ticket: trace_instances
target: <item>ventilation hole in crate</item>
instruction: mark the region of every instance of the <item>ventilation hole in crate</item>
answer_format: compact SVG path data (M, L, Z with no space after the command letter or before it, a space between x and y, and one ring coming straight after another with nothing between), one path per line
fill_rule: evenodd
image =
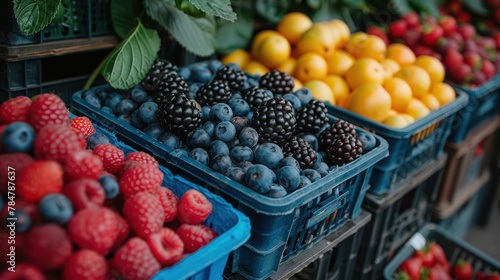
M339 248L338 246L334 248L333 249L329 254L330 254L330 259L327 272L328 276L328 280L332 278L334 274L338 273L339 268L340 270L340 265L343 260L339 260Z

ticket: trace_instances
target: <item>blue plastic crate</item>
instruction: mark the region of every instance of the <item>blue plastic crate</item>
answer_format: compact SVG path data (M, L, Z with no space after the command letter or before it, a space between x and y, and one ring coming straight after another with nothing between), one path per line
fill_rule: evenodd
M197 251L191 254L178 263L171 267L162 269L153 279L172 279L181 280L188 279L193 280L222 279L222 275L230 254L233 251L244 244L250 238L250 223L248 218L239 211L235 209L221 197L213 194L204 188L187 180L179 175L173 175L170 170L160 165L160 169L164 175L163 186L167 186L176 196L180 197L187 191L191 189L195 189L201 192L213 204L213 210L211 214L204 223L217 232L219 236L208 244ZM103 133L110 138L110 143L122 150L127 155L136 150L118 140L115 135L95 125L96 131Z
M476 89L472 89L453 85L453 87L466 93L469 97L469 101L466 107L459 111L456 116L452 128L452 132L447 141L454 143L459 143L466 139L469 134L483 123L491 119L500 113L499 107L500 105L500 74L497 74L494 78Z
M332 115L346 120L371 132L384 138L389 143L389 156L376 164L370 182L371 186L369 192L374 194L381 195L393 190L402 184L397 183L407 178L414 176L419 168L426 165L432 160L437 158L442 154L446 140L451 130L452 123L455 115L459 110L465 107L468 101L468 96L458 90L456 100L432 112L428 115L403 128L394 128L367 118L355 113L342 108L326 104L329 111Z
M238 183L200 163L182 154L172 150L150 136L113 116L96 109L82 100L81 91L74 94L72 106L77 114L85 115L104 127L115 132L131 144L148 151L165 161L168 165L192 176L223 197L250 218L252 226L252 234L250 240L233 254L233 271L252 279L262 279L278 269L279 265L338 228L348 220L357 216L361 211L361 205L368 187L368 183L374 164L387 155L387 142L376 135L377 144L375 148L358 159L338 169L307 187L297 190L282 198L271 198L258 193Z
M434 241L442 247L450 263L454 264L459 259L464 259L470 261L474 269L474 274L480 271L495 271L500 272L500 262L492 258L463 240L455 236L453 232L447 231L435 224L427 224L406 243L397 254L385 268L384 271L384 278L387 280L395 280L394 276L402 262L412 256L416 250L415 248L420 248L421 243L425 245L425 243L421 241L430 240Z

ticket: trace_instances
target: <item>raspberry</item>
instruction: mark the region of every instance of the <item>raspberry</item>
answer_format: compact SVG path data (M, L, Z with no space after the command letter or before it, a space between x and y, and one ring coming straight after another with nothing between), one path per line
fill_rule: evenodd
M153 166L158 167L159 165L155 158L152 156L144 152L138 151L137 152L133 152L127 155L127 156L124 161L128 161L132 160L143 163L155 165Z
M160 264L155 258L150 249L146 241L136 237L130 239L116 252L111 261L111 273L114 279L125 279L146 280L152 278L161 268Z
M157 196L159 199L163 207L165 216L164 222L169 222L173 220L177 217L178 212L177 207L178 203L178 199L176 195L169 189L165 187L160 187L158 190Z
M156 193L163 180L163 173L156 166L149 164L141 164L131 168L124 172L119 181L120 191L126 199L127 198L139 192L145 191L151 193Z
M191 189L184 194L179 201L178 206L178 218L181 223L193 224L197 224L201 223L205 221L212 211L213 207L211 203L203 194L196 190Z
M27 261L44 270L52 270L61 268L72 253L72 245L70 240L64 229L54 224L47 224L35 227L34 227L26 237L25 242L25 248L29 248L24 253Z
M144 164L143 163L133 160L129 160L124 162L121 169L116 173L119 178L121 178L125 171L126 171L136 166L140 165Z
M51 193L58 193L62 191L63 185L63 170L60 164L54 161L35 161L20 171L16 179L16 190L19 197L29 202L37 202L44 196Z
M63 271L63 280L76 280L99 279L105 279L108 274L108 265L106 260L100 255L94 251L86 249L83 249L70 256L65 265Z
M174 264L180 260L183 254L184 250L184 245L182 241L176 233L176 232L169 228L162 228L160 232L156 233L150 235L147 241L150 248L153 254L162 266L170 266Z
M81 145L80 137L76 134L66 125L49 125L39 131L35 138L33 146L34 146L35 158L39 159L54 160L64 164L68 154L74 151L85 149L85 147Z
M69 153L66 159L65 171L68 179L73 180L85 178L98 179L99 175L103 173L103 164L101 159L90 151L86 150L77 150Z
M148 238L151 234L159 232L164 222L164 212L160 201L155 195L145 192L140 192L129 198L125 201L123 209L123 215L136 235L144 239Z
M0 105L0 122L7 124L18 121L27 122L29 110L32 104L31 99L25 96L20 96L13 98L6 101Z
M66 196L71 202L74 208L75 212L85 208L97 208L103 205L105 201L105 193L103 189L98 181L93 179L84 178L73 181L69 183L64 186L63 192Z
M87 141L85 137L84 133L77 129L73 127L71 127L71 130L77 135L80 146L86 148L87 146Z
M25 263L18 263L15 268L15 272L10 271L6 269L1 273L0 274L0 279L7 280L20 280L24 279L35 280L45 280L46 278L41 270L37 267L31 264Z
M111 144L100 144L95 147L93 151L94 155L100 157L103 163L104 170L108 172L113 174L120 170L124 163L124 152L115 146Z
M89 136L95 133L95 129L90 120L86 117L76 117L72 119L70 123L72 128L73 128L82 133L83 133L85 139Z
M9 167L13 168L18 175L26 166L27 166L34 162L34 159L29 155L25 153L11 153L9 154L0 154L0 170L8 170ZM8 176L0 176L0 193L6 195L8 191Z
M115 215L118 227L117 234L117 236L113 245L112 249L118 249L128 237L130 232L130 228L127 222L120 214L116 212Z
M37 95L34 99L29 111L28 121L37 132L46 125L63 124L67 125L70 124L70 116L65 104L61 98L54 94L47 93L43 94Z
M208 227L203 225L196 225L182 224L177 230L177 234L184 243L184 248L186 252L190 253L194 252L200 248L204 246L217 237L219 235L215 231Z
M99 208L86 208L76 213L74 217L70 221L68 227L68 231L72 241L82 248L91 249L104 256L110 251L116 239L118 232L118 225L115 212L107 208L101 207Z

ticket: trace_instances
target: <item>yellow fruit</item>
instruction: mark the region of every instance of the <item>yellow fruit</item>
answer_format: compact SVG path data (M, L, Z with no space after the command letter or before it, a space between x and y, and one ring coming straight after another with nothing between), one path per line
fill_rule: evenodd
M392 108L389 112L388 117L391 116L396 115L399 113L393 109Z
M337 19L334 19L327 22L331 25L339 32L340 36L339 46L341 46L345 44L349 38L350 36L350 30L346 23L342 21Z
M335 97L335 100L337 104L342 104L349 94L349 88L346 81L341 77L337 75L327 75L323 80L331 89Z
M251 75L256 75L261 76L268 72L269 72L269 70L266 66L259 62L254 60L253 60L248 63L247 64L243 69L245 72Z
M309 29L313 24L312 20L306 15L302 13L298 12L293 12L285 15L277 25L276 30L284 36L291 44L295 44L303 33Z
M287 74L292 75L294 71L296 64L296 59L295 59L291 57L288 59L283 63L277 67L276 66L276 70L287 73Z
M281 35L272 35L265 39L262 43L258 49L256 56L259 60L262 63L268 67L273 68L278 66L286 61L290 58L291 51L291 47L289 43L286 38Z
M358 45L359 46L368 40L368 38L369 34L362 32L356 32L349 37L345 44L344 49L350 54L354 57L356 57L355 54L358 49Z
M361 35L357 35L356 39L352 41L350 40L347 42L346 49L353 57L357 59L364 58L371 58L379 62L381 62L385 58L386 52L386 45L384 41L380 38L376 36L372 35L367 35L365 36Z
M348 94L345 99L341 102L337 102L337 105L341 107L346 109L348 108L351 97L351 94Z
M419 100L414 98L412 98L407 107L406 107L404 112L408 114L414 118L416 120L417 120L426 116L430 113L430 111L426 106L426 105Z
M346 81L351 89L353 90L360 86L371 83L375 83L382 84L384 80L384 71L382 66L376 60L369 58L363 58L356 61L348 70L345 74Z
M253 56L257 56L257 51L260 47L263 41L272 35L280 35L280 33L274 30L263 30L256 34L252 42L251 47L251 53Z
M445 69L442 63L436 58L432 56L427 55L423 55L418 57L417 58L414 64L414 65L418 66L425 70L429 75L431 79L431 84L442 83L445 77Z
M431 85L431 80L429 74L425 70L420 67L412 65L402 67L400 71L395 74L394 76L402 79L407 82L411 89L414 97L420 98L424 96L429 92Z
M302 82L297 79L292 77L294 81L294 86L293 90L294 92L299 89L303 87L303 86Z
M415 122L415 117L414 119L411 115L404 113L399 113L399 115L405 118L408 124L410 124L414 122Z
M328 74L343 76L347 70L351 67L355 60L351 55L346 52L342 50L336 50L330 57L326 59L326 61L328 65Z
M386 79L391 77L400 70L400 66L394 60L385 58L381 63L382 66L384 70L385 77Z
M407 46L403 44L399 43L392 43L394 44L390 44L387 48L386 57L387 58L391 59L398 63L401 67L413 64L415 62L416 58L414 52Z
M421 100L426 106L428 108L432 111L438 109L440 106L440 104L437 98L429 93L421 98Z
M398 114L396 114L391 116L390 116L383 121L383 123L389 126L397 128L401 128L405 127L409 124L405 118L405 117L402 116Z
M312 80L319 80L323 78L327 75L328 70L327 68L327 64L324 58L320 55L316 53L307 53L300 56L297 60L296 65L294 73L294 76L301 81L304 82Z
M221 60L223 64L233 64L231 63L238 65L241 69L245 67L247 63L251 60L251 58L250 54L246 51L242 49L238 49L226 55L222 60Z
M439 102L441 106L446 104L455 100L456 96L454 89L449 85L445 83L438 83L434 85L433 85L431 89L430 94L436 97Z
M316 53L326 58L332 55L338 43L338 36L336 37L329 27L324 24L315 24L309 29L301 36L296 44L294 55L299 56L311 52Z
M358 114L379 122L383 121L389 115L391 108L391 97L383 87L379 84L374 83L370 83L359 87L351 93L348 109Z
M312 93L313 97L318 100L324 102L329 102L333 105L337 104L335 103L335 97L332 91L328 85L324 82L319 80L311 80L304 83L304 87L309 89Z
M385 80L383 86L388 93L390 94L392 102L392 108L395 110L400 112L404 110L410 101L412 97L412 92L410 86L405 81L401 79L396 77L392 77Z

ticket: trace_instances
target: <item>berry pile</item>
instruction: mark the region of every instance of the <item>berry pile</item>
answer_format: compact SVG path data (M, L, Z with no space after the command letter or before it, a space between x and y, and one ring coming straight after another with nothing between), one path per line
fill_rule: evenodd
M165 145L262 194L272 197L282 197L297 189L308 185L325 176L337 166L351 162L375 147L375 138L370 134L363 132L357 133L353 125L341 120L330 123L325 104L313 98L311 91L305 88L294 91L294 79L284 72L272 71L261 77L246 76L236 65L222 65L220 61L213 60L207 62L181 68L177 70L169 68L167 76L176 76L179 84L188 84L189 92L166 82L161 78L146 77L142 84L129 91L121 92L108 88L86 91L82 96L89 104L113 114L120 119L141 130L154 139ZM166 89L161 99L151 99L159 86ZM166 61L155 63L150 72L158 72L158 65L171 65ZM133 104L132 109L125 114L121 104ZM88 101L90 95L92 100L100 99L102 107ZM139 91L142 103L137 98ZM146 83L150 89L145 88Z
M213 205L201 192L191 189L178 198L167 186L162 186L163 175L155 158L144 152L132 152L127 154L112 144L105 134L96 131L89 119L85 117L76 117L70 120L69 113L61 99L53 94L40 94L33 99L20 96L0 104L0 167L5 170L15 170L15 178L5 176L0 179L0 215L4 221L9 217L18 218L13 228L3 227L0 233L1 270L0 279L44 279L53 276L64 279L149 279L164 267L170 267L219 236L216 232L203 224L212 211ZM7 269L11 243L6 239L14 234L6 230L15 231L16 276L12 278L12 272ZM11 187L15 182L15 192Z

